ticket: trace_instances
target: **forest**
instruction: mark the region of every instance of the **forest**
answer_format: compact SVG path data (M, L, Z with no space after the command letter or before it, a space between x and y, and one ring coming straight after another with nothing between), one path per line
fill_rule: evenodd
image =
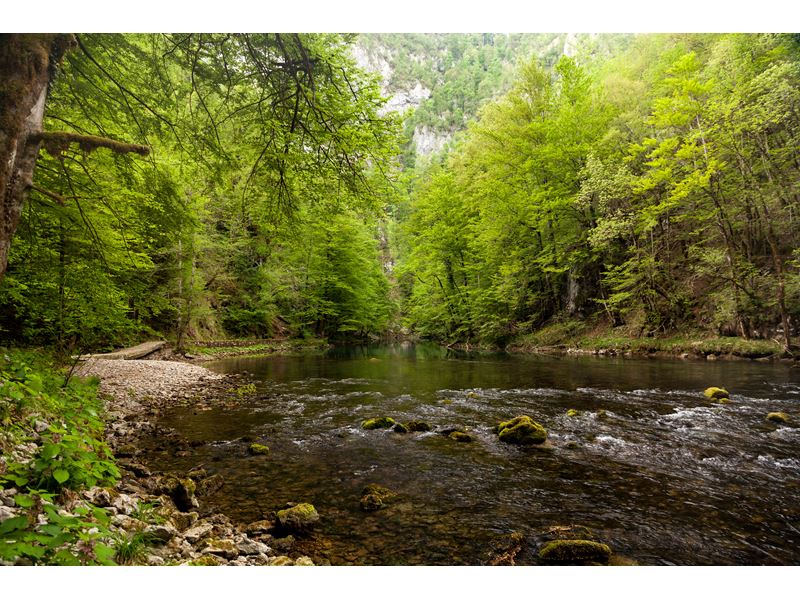
M150 336L190 339L269 336L288 331L294 336L359 337L404 331L440 341L506 346L555 323L569 333L589 321L634 338L674 335L776 340L788 351L800 311L797 241L798 177L798 39L788 35L641 35L605 44L606 51L573 56L521 59L506 92L499 80L509 48L494 36L467 36L451 54L479 67L446 81L436 95L406 117L406 124L446 122L455 137L443 152L402 165L402 117L383 113L377 76L356 68L350 50L356 36L92 35L78 35L52 76L43 123L44 134L0 289L0 327L5 338L21 344L45 344L65 350L109 348ZM149 154L142 156L85 136L144 146ZM401 62L395 79L415 80L415 70Z
M609 564L797 564L797 399L800 322L800 35L771 33L603 34L3 33L0 47L0 565ZM158 343L134 361L103 353L145 342Z

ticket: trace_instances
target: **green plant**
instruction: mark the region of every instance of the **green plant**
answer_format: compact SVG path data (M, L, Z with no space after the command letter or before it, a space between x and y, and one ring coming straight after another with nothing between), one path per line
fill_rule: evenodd
M139 531L133 531L113 536L114 557L118 564L125 565L130 565L138 563L144 558L146 547L151 544L154 538L150 533Z
M139 502L136 507L131 513L131 517L138 520L146 523L161 524L165 522L165 517L157 511L161 503L157 500L151 503L149 502Z
M27 494L17 494L14 498L16 505L25 510L26 514L11 518L0 523L0 560L28 564L73 565L114 565L114 550L104 542L110 535L108 528L110 517L104 509L92 506L78 507L71 513L59 509L53 502L54 495L44 491L34 491Z

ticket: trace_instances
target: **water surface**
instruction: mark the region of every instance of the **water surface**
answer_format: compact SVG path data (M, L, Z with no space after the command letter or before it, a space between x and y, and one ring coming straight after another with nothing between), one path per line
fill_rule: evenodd
M193 442L205 442L186 457L151 455L149 460L162 468L183 470L198 465L225 477L225 487L207 500L233 518L245 522L257 520L288 502L312 502L320 512L318 559L337 564L484 564L499 537L514 531L524 534L527 544L517 562L532 565L544 531L558 525L585 525L619 554L644 564L800 564L800 428L765 422L767 412L782 411L798 417L800 370L783 365L732 362L455 354L434 346L402 344L339 348L318 356L229 358L208 365L219 372L248 372L257 383L258 395L217 406L175 408L164 415L162 422ZM497 422L526 413L547 427L553 450L526 450L499 442L491 429ZM361 421L387 415L398 421L423 420L434 426L459 425L475 437L473 443L459 443L435 433L404 434L360 429ZM377 482L400 494L390 507L367 514L358 505L363 486ZM701 391L712 384L731 391L731 404L711 404ZM269 445L269 457L248 456L245 436ZM578 417L565 416L570 407L582 411Z

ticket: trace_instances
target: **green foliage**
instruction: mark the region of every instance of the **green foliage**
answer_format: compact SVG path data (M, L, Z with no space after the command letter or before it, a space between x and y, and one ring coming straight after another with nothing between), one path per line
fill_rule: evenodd
M54 503L54 495L45 492L33 491L26 494L16 494L15 499L17 506L26 510L26 514L3 521L0 525L0 560L11 561L23 560L29 564L66 565L70 566L85 565L114 565L114 549L102 541L109 538L110 517L104 509L93 507L77 507L72 514L59 509Z

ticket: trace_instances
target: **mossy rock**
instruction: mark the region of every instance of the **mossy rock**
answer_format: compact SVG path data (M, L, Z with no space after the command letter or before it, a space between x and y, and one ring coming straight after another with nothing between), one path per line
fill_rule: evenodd
M547 436L547 432L540 424L535 422L528 415L523 415L497 425L497 431L500 441L507 443L521 445L534 445L543 444L546 440Z
M238 547L230 539L219 539L211 538L206 540L202 552L204 554L212 554L221 556L227 559L233 559L237 557L239 553Z
M270 566L294 566L294 561L290 557L283 555L272 558L268 564Z
M448 436L448 438L455 441L464 443L468 443L473 441L473 437L465 432L457 431L452 431Z
M320 517L314 506L309 503L301 503L291 507L277 512L277 518L281 526L290 530L301 531L309 528L319 521Z
M220 566L225 564L225 560L221 558L212 554L206 554L206 555L191 561L188 564L191 566Z
M392 427L396 423L395 420L389 417L377 417L379 418L368 419L362 422L361 427L366 430L385 429Z
M538 558L545 562L557 564L607 564L612 554L611 548L605 544L593 541L578 539L560 539L547 542L539 549Z
M360 503L363 510L368 511L373 511L378 510L383 507L386 503L396 497L397 493L387 488L375 483L370 483L363 488Z
M790 422L790 417L786 413L780 412L771 412L766 416L766 420L772 422L786 424Z
M403 424L399 423L396 423L392 428L393 432L404 434L409 433L409 431L408 427Z
M369 512L376 511L383 507L384 504L382 500L378 495L374 494L366 494L360 499L360 503L362 510Z
M576 409L568 409L566 413L567 418L568 417L577 417L581 415L581 412Z
M600 409L596 411L596 418L601 419L607 419L608 417L607 411L604 409Z
M710 387L705 389L703 393L705 397L711 399L715 400L724 399L728 399L730 396L729 392L723 388L715 387Z
M426 432L431 431L431 427L428 423L414 420L407 423L405 425L409 432Z
M170 497L177 508L182 512L188 512L193 508L197 508L199 504L195 496L196 490L196 483L191 479L187 478L183 479L173 476L167 476L161 480L161 489Z
M248 449L249 453L253 455L268 455L270 451L268 446L256 443L252 443Z

